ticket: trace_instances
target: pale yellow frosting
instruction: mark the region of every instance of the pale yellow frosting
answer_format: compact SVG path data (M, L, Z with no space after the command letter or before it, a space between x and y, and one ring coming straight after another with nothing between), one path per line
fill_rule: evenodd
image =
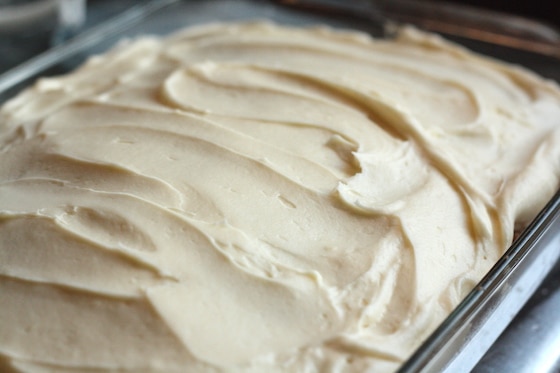
M0 113L0 362L1 372L336 372L389 371L396 369L475 285L511 243L515 227L529 222L557 189L560 173L560 89L529 72L478 56L431 35L406 28L395 41L374 40L366 35L323 28L297 29L263 23L214 24L187 30L165 39L144 38L122 45L105 55L94 57L74 73L42 80L7 103Z

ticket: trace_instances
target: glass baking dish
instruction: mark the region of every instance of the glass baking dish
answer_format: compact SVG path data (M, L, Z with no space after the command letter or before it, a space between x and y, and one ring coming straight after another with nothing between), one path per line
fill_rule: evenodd
M512 246L490 271L462 302L402 366L399 372L470 371L529 298L560 257L560 194L558 192L541 213L519 236ZM378 37L386 37L386 27L375 14L370 17L350 12L331 12L315 8L303 11L271 1L247 0L158 0L140 4L60 46L50 50L0 76L0 104L41 76L58 75L74 69L92 55L104 52L122 39L148 34L162 35L190 25L219 21L229 21L266 18L284 24L299 25L322 24L364 31ZM524 50L496 45L488 42L450 37L477 51L512 62L522 64L548 77L560 81L560 68L557 60L553 57L532 53Z

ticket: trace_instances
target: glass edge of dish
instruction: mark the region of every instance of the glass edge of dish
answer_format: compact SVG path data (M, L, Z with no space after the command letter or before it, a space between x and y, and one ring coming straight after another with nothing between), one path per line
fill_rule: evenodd
M560 251L556 246L551 249L545 246L552 240L560 238L560 231L555 232L551 231L552 225L560 226L560 190L554 196L486 274L461 302L430 335L399 369L398 373L420 372L424 371L429 372L436 368L440 371L446 371L447 367L457 356L442 357L437 355L448 352L449 345L457 342L452 339L462 332L464 340L457 343L464 345L471 343L483 326L497 313L507 311L507 321L501 330L493 330L490 342L494 342L513 318L521 309L533 292L549 273L560 258ZM522 302L517 302L512 306L516 308L501 309L503 301L517 286L524 286L526 294ZM540 273L534 273L531 283L521 283L527 278L522 276L529 270L541 269ZM540 257L545 257L548 264L546 268L534 268L540 265ZM472 361L472 369L478 361ZM489 305L494 307L485 307Z
M30 79L35 79L48 68L53 66L84 51L99 43L108 37L115 37L120 32L128 29L162 9L178 2L182 0L153 0L144 4L136 5L118 15L113 17L70 39L65 42L50 49L8 70L0 75L0 94ZM0 104L6 101L10 97L1 97Z

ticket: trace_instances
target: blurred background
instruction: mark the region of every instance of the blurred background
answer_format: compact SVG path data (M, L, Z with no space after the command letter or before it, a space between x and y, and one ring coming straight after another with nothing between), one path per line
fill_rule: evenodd
M0 73L9 69L52 46L60 43L133 6L148 2L148 0L0 0ZM414 3L449 3L476 7L489 10L508 13L541 21L560 29L560 0L546 1L542 0L403 0ZM363 0L339 1L340 3L363 2ZM391 4L392 0L379 0ZM377 0L364 0L369 1L375 2Z
M431 1L439 2L460 4L482 8L495 11L505 12L538 20L560 27L560 1L556 0L481 0L433 0ZM426 1L424 0L415 0L418 1Z

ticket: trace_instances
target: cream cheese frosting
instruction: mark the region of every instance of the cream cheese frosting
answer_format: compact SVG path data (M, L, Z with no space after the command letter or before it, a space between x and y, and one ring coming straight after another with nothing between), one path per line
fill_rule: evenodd
M395 370L464 297L511 244L515 228L529 222L557 189L560 176L560 91L556 85L522 69L476 55L441 38L406 28L393 40L375 40L364 34L319 27L303 29L256 22L197 26L162 39L146 37L125 43L104 55L94 57L72 74L42 79L2 107L0 121L0 367L7 372L351 372Z

